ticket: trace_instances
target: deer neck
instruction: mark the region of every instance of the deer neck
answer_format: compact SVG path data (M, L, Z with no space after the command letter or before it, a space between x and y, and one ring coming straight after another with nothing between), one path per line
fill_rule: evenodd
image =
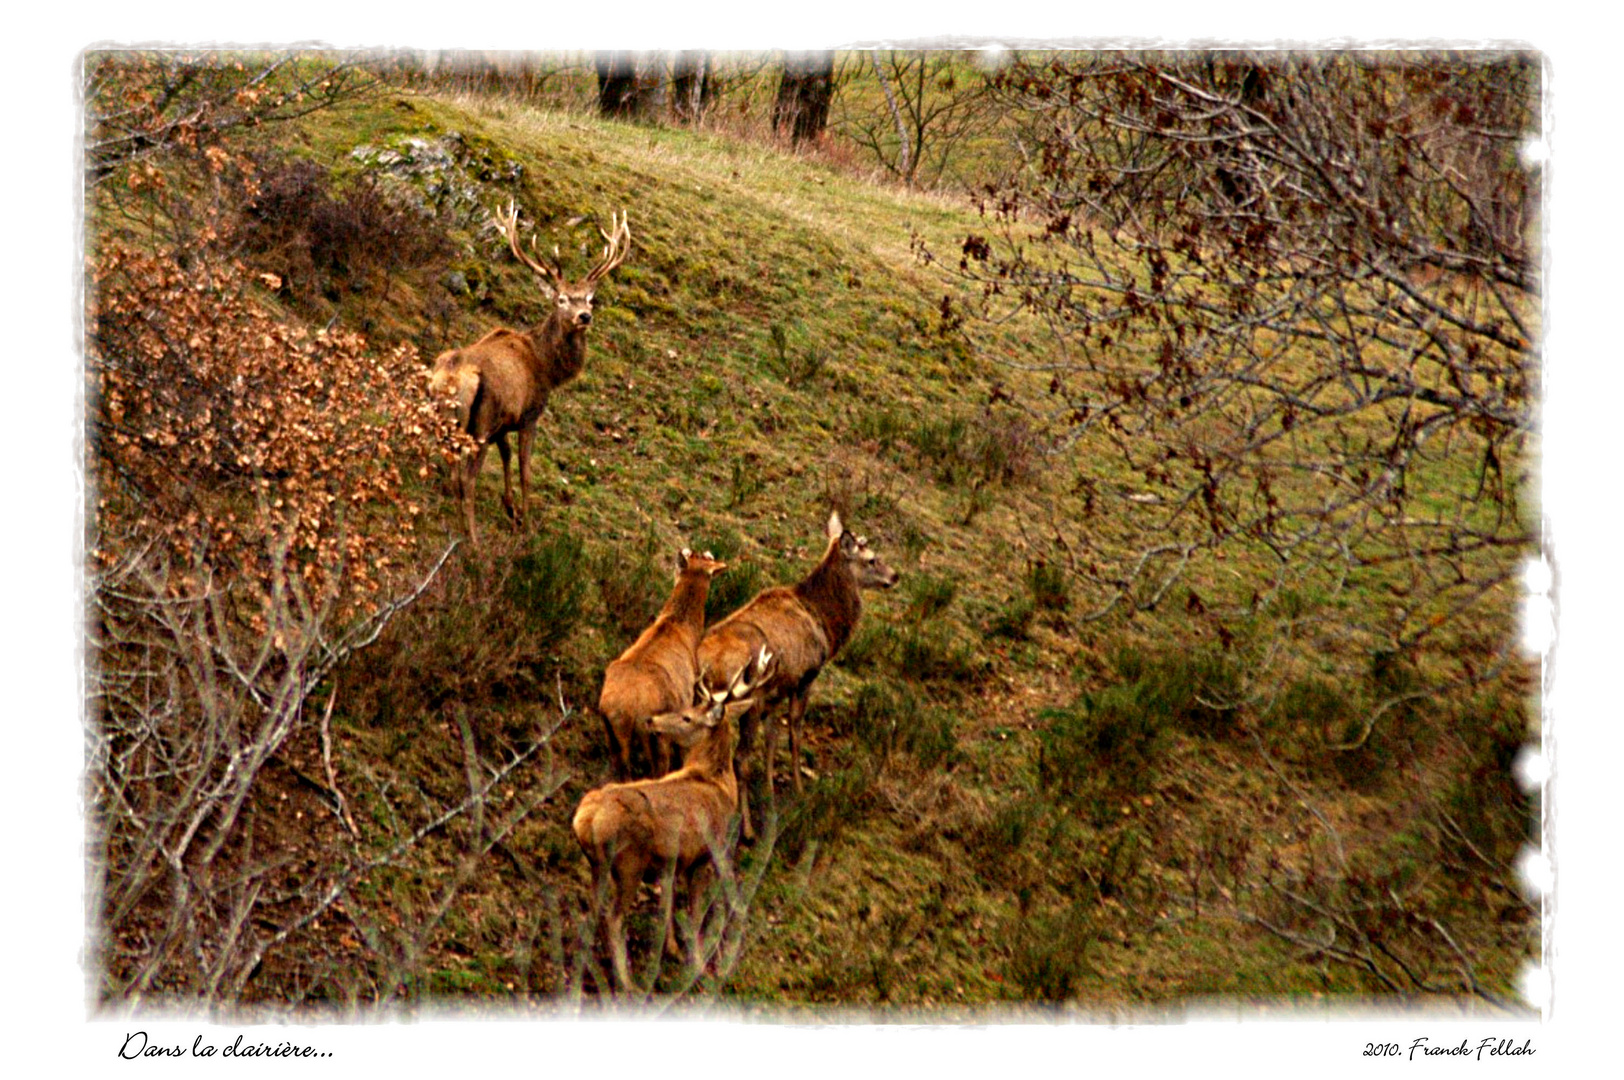
M828 637L831 656L841 648L851 636L860 615L861 605L860 591L839 550L838 541L833 541L822 562L795 588L796 595L821 622Z
M715 783L730 793L736 793L736 782L733 769L733 754L735 739L732 724L723 719L721 728L714 736L694 746L684 760L683 771Z
M578 376L584 367L586 352L586 328L574 326L569 320L554 313L530 334L541 376L548 386L556 387Z
M711 576L707 573L681 574L672 594L660 612L658 618L672 622L692 630L696 638L704 623L704 612Z

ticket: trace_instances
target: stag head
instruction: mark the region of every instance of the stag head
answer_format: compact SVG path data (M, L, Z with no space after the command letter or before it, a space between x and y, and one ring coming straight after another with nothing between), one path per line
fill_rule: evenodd
M670 740L684 752L705 739L724 719L730 724L736 725L740 716L756 704L755 691L769 680L774 670L774 655L764 646L753 661L747 664L736 673L725 690L710 692L705 689L705 672L700 673L695 682L695 704L683 710L654 716L645 721L651 731Z
M524 252L519 241L516 204L511 201L507 210L493 212L493 223L507 239L514 255L537 275L544 290L553 296L555 305L553 316L571 329L584 331L592 322L592 304L596 288L601 279L621 264L629 253L631 240L627 216L623 213L617 218L612 214L610 231L599 230L606 243L601 260L580 280L568 280L562 272L556 245L551 259L543 258L536 249L535 235L531 235L530 246L535 255Z

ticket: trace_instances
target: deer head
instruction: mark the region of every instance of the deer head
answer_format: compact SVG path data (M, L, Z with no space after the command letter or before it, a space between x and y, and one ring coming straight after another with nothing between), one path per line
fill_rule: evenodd
M739 717L757 702L751 693L771 678L774 655L764 646L752 663L747 664L734 675L726 689L712 693L706 690L703 671L695 681L695 704L684 710L653 716L647 722L650 730L669 739L686 754L688 750L711 735L724 718L731 724L736 724Z
M710 551L697 555L687 548L683 548L679 553L676 572L679 579L685 573L697 573L702 572L712 576L726 569L728 564L724 561L716 559Z
M882 561L869 546L866 537L856 536L845 529L837 511L831 513L827 533L830 540L839 543L841 555L850 569L857 584L862 588L890 589L899 581L899 574Z
M630 250L631 239L627 217L623 212L618 219L612 214L610 231L599 230L606 243L602 257L583 279L572 281L565 277L558 261L558 250L555 245L552 260L525 253L519 242L516 204L511 201L507 210L493 212L493 223L507 239L514 255L538 276L544 290L552 295L555 305L552 316L570 329L584 331L591 323L593 298L599 281L623 262ZM537 247L533 233L530 243L532 251Z

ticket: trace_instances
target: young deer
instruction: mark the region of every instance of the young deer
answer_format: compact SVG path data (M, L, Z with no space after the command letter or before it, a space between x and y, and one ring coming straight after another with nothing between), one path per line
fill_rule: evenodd
M796 792L800 792L800 723L806 709L810 688L824 665L832 659L851 637L861 612L861 588L893 588L899 576L870 549L866 540L846 530L837 511L831 514L827 526L828 546L821 562L796 585L769 588L709 629L696 651L701 672L735 671L760 649L770 649L776 659L774 677L761 688L765 706L742 726L739 743L740 808L744 837L753 838L746 791L754 728L764 719L768 726L765 753L766 782L771 790L777 727L769 717L773 706L787 700L792 760L791 775Z
M461 427L476 443L463 462L453 466L453 489L462 502L470 541L475 541L474 489L488 446L495 441L502 460L504 480L503 505L516 526L523 527L528 499L531 447L537 423L552 391L577 376L583 369L594 294L600 280L623 262L630 249L631 235L624 215L603 235L607 243L601 261L580 281L567 280L556 262L546 262L526 254L519 245L516 207L511 202L506 212L492 215L498 228L506 237L514 255L537 274L542 288L555 299L549 318L527 333L500 327L471 345L442 353L434 362L429 382L434 393L454 398ZM521 499L513 501L508 433L516 433Z
M602 915L618 986L630 986L623 919L644 876L653 872L671 878L662 898L666 954L680 957L674 925L674 895L677 876L681 876L688 896L692 962L697 968L703 961L701 930L709 878L719 870L725 874L729 824L739 802L733 760L735 722L757 703L753 691L771 676L772 654L764 650L737 671L722 691L707 695L697 680L695 690L702 703L651 718L647 725L683 750L683 767L659 779L610 784L585 794L571 824L590 865L595 896L605 904Z
M712 577L726 568L726 563L715 559L709 551L697 556L685 547L679 554L674 590L652 624L606 670L597 710L603 717L618 781L633 779L631 746L634 731L639 734L649 775L659 776L669 771L670 757L669 743L655 738L643 722L654 715L679 710L688 702L698 672L694 653L703 632L705 603Z

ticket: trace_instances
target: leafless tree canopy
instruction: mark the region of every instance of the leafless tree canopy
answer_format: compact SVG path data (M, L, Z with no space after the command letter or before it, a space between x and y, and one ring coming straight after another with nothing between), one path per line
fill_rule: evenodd
M1367 569L1380 568L1390 602L1348 609L1347 624L1375 647L1411 646L1516 571L1509 551L1530 544L1532 524L1523 489L1532 426L1538 310L1537 181L1521 163L1520 148L1538 129L1539 66L1525 55L1050 55L1018 62L998 75L993 91L1023 118L1023 167L980 195L990 232L966 237L956 271L982 285L980 316L1037 315L1053 334L1053 417L1077 439L1110 451L1076 478L1088 516L1053 537L1104 611L1161 602L1193 558L1249 547L1273 565L1268 585L1340 589ZM944 317L956 327L967 312L944 302Z

